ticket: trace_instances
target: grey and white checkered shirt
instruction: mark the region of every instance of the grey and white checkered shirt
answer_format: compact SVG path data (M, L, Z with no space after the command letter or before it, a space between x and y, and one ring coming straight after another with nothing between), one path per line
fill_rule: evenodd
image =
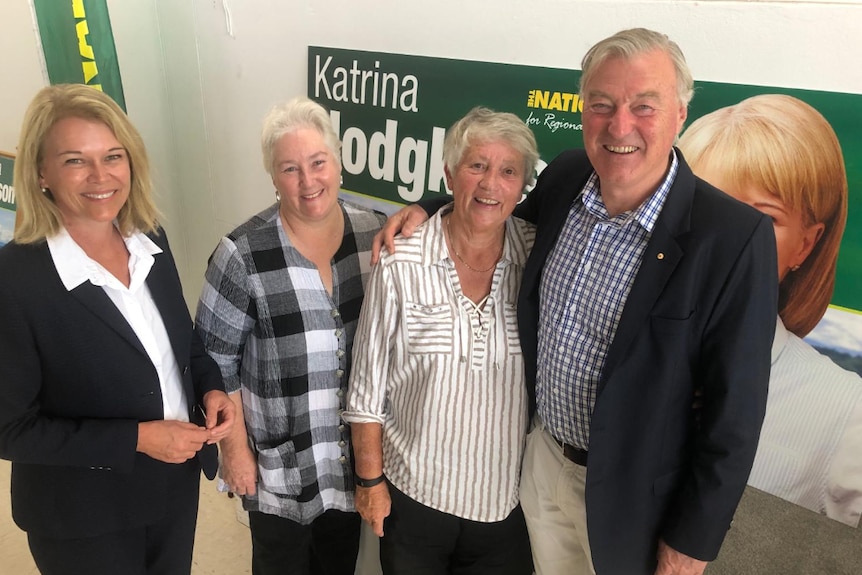
M678 170L678 160L674 152L671 166L665 179L654 193L638 208L610 218L600 195L598 175L594 173L574 201L556 244L548 257L541 279L536 394L538 412L553 437L583 449L589 449L589 429L599 381L605 360L652 231Z
M244 422L258 460L259 480L257 495L243 497L244 509L264 512L308 524L328 509L353 511L353 483L349 444L349 427L340 421L352 355L352 343L370 269L370 244L386 216L340 201L344 217L344 239L332 261L333 294L327 294L316 267L293 247L281 223L277 205L267 208L221 240L210 261L196 316L196 325L209 353L220 366L228 394L242 389Z

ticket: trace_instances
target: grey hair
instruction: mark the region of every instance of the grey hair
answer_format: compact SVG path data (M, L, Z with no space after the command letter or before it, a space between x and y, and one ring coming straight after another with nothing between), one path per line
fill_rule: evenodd
M517 116L511 113L497 112L481 106L474 108L450 127L445 136L443 150L443 161L450 173L454 173L469 146L481 142L504 141L522 156L524 164L524 186L532 185L535 175L535 168L539 155L535 137L531 129Z
M599 65L609 58L616 57L627 59L656 50L661 50L669 56L676 72L677 96L680 103L687 107L694 95L693 78L680 47L666 35L662 33L643 28L634 28L628 30L624 30L600 41L588 50L582 61L581 66L582 70L579 89L581 94Z
M264 118L261 139L261 148L264 166L268 174L273 175L274 169L274 149L276 144L284 135L295 131L301 128L313 128L319 132L338 165L341 169L341 143L332 125L330 117L326 109L319 104L305 97L298 97L285 102L274 105Z

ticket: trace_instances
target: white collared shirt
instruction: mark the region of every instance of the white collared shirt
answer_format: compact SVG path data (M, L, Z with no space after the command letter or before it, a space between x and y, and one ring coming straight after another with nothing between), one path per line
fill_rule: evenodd
M188 405L183 388L180 371L163 321L146 283L147 277L154 263L154 255L163 251L144 234L137 232L124 239L129 255L130 284L128 288L101 265L86 254L64 228L59 233L47 239L48 248L59 276L66 289L70 291L87 281L96 286L101 287L129 324L146 351L157 372L161 389L165 420L188 421Z
M862 381L856 373L842 369L830 359L787 330L779 317L772 349L772 363L766 412L757 451L749 481L749 485L822 514L853 527L858 526L862 512L862 412Z

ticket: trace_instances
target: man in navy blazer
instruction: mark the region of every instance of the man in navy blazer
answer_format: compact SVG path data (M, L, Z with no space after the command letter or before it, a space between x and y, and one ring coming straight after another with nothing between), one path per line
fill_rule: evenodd
M694 176L674 143L686 119L693 81L680 48L663 34L643 29L626 30L597 43L583 59L581 85L585 150L564 152L548 165L516 215L538 224L536 242L524 272L518 307L519 327L534 418L524 458L520 498L530 533L537 574L662 575L699 575L719 551L751 469L765 408L772 341L777 307L775 241L770 220ZM416 209L393 217L389 229L404 223L409 233ZM494 198L493 178L487 178L485 200Z

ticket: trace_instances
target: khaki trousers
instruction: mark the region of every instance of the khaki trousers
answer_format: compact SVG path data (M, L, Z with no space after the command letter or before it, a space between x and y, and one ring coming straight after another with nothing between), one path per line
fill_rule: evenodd
M593 567L587 531L585 500L586 467L577 465L564 457L562 448L544 427L539 417L535 415L531 431L527 437L520 487L520 498L530 538L536 575L596 575Z

